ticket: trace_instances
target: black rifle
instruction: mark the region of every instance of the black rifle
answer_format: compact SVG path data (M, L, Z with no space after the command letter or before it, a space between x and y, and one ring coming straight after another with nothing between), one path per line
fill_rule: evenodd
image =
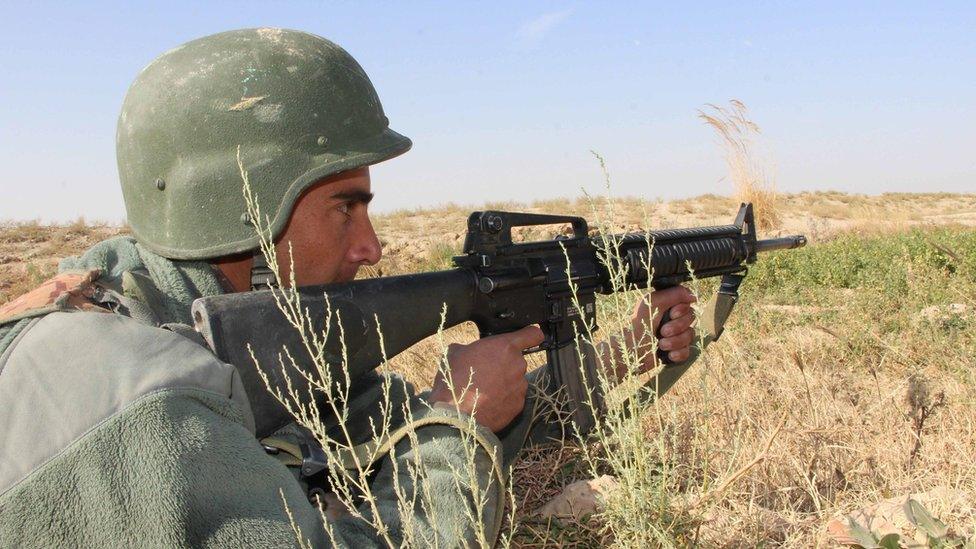
M455 269L297 288L303 307L317 324L314 329L328 332L325 358L331 366L344 365L354 385L356 378L378 367L383 361L377 324L381 327L385 354L389 359L433 333L472 320L483 336L514 331L538 323L547 337L536 350L546 350L549 370L555 385L566 390L577 426L585 431L592 422L587 396L600 405L601 397L586 389L597 385L596 362L591 352L581 352L580 337L596 330L596 295L631 289L670 287L697 278L724 276L719 292L735 300L742 277L759 252L800 247L807 243L803 235L757 241L751 204L743 204L733 225L665 230L607 236L589 236L587 222L580 217L489 211L471 213L462 256L454 257ZM271 290L221 295L199 299L191 307L196 327L219 358L238 368L253 410L259 437L266 436L293 419L269 392L249 352L276 387L284 387L286 372L279 357L285 347L310 376L317 375L298 333L277 306ZM572 235L541 242L512 243L512 228L555 224L572 224ZM289 374L298 395L312 394L305 376ZM665 352L657 356L667 365Z

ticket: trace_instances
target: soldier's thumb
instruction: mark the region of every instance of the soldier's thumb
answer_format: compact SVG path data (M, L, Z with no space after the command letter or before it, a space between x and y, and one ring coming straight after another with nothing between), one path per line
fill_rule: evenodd
M696 299L693 293L685 287L679 285L672 287L656 291L652 293L651 305L653 310L659 315L664 312L679 304L686 303L694 303Z

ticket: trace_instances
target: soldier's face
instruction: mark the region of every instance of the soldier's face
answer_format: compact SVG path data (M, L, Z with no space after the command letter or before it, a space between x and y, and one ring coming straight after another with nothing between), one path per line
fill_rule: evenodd
M301 286L353 280L360 266L377 264L381 256L381 247L368 216L367 206L372 197L368 167L344 172L323 180L313 186L302 195L294 207L291 217L276 246L283 281L287 281L289 274L289 242L291 245L295 268L296 283Z

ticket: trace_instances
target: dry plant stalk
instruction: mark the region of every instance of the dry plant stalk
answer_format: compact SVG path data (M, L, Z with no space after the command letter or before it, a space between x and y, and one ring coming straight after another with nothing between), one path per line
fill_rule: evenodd
M940 391L933 397L928 383L925 378L917 374L909 377L905 400L909 407L908 415L912 424L912 430L915 440L905 467L910 471L922 447L922 435L927 421L938 408L945 406L945 391Z
M734 98L726 108L712 104L706 106L710 112L700 111L698 116L715 131L725 152L725 157L731 179L735 186L736 198L742 202L751 202L754 206L758 228L763 231L779 228L781 224L781 216L775 182L766 163L756 154L755 147L761 132L759 126L750 119L745 104Z

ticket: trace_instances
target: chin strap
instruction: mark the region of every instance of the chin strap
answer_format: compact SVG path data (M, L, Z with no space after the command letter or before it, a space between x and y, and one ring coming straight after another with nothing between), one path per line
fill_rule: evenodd
M273 289L278 287L278 282L273 272L269 267L263 252L259 249L254 253L250 276L251 290L256 291Z

